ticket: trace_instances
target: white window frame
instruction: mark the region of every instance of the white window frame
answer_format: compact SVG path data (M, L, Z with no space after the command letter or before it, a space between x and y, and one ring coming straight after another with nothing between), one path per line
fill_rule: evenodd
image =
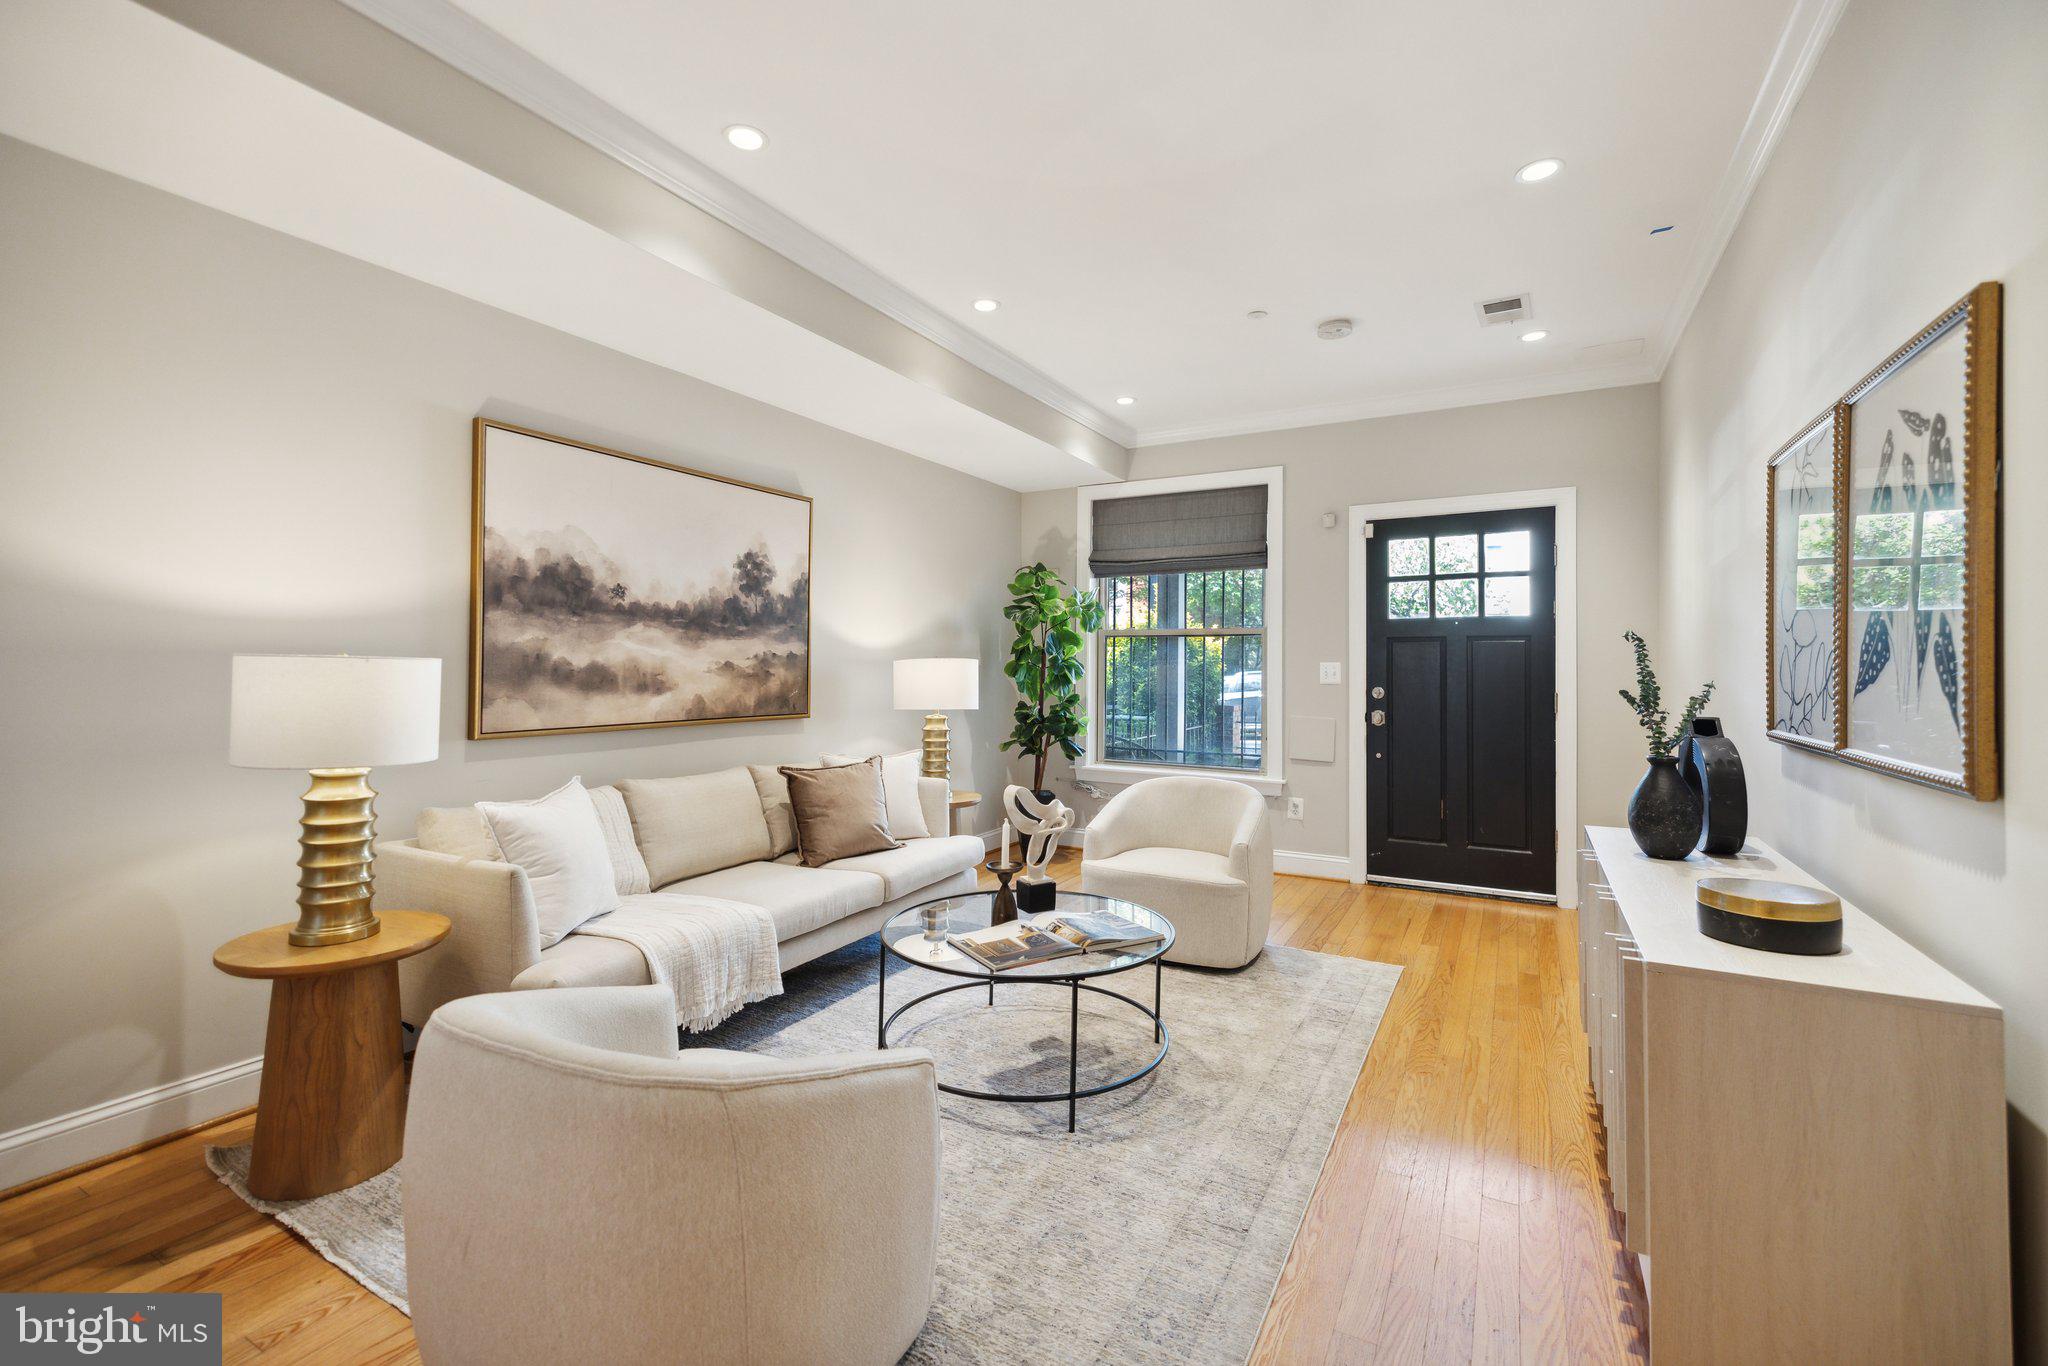
M1254 770L1186 765L1150 765L1106 761L1101 757L1102 675L1099 632L1085 633L1084 667L1087 714L1083 757L1076 767L1077 778L1093 787L1118 788L1149 778L1191 774L1236 780L1271 798L1285 791L1283 607L1283 469L1274 466L1083 487L1077 490L1076 580L1092 592L1096 581L1089 563L1092 547L1093 504L1099 500L1259 485L1267 487L1267 563L1264 578L1262 669L1262 769Z

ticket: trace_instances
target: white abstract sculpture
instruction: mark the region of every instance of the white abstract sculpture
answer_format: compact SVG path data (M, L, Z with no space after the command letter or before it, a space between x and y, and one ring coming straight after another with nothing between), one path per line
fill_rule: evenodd
M1023 868L1018 880L1022 882L1045 882L1046 868L1057 849L1060 835L1074 824L1074 812L1056 799L1040 800L1030 789L1014 784L1005 788L1002 805L1006 817L1018 830L1020 841L1020 858Z

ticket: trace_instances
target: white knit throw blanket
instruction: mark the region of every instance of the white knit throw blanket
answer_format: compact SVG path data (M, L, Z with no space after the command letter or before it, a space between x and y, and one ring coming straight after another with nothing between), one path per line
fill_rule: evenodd
M676 998L678 1024L694 1033L710 1029L746 1005L782 993L776 930L768 911L755 905L685 893L661 892L627 896L616 910L584 923L573 933L618 939L641 950L653 981L669 987Z

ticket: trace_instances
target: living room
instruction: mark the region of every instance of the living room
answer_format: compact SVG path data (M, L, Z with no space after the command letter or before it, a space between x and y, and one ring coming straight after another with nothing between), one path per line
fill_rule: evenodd
M2037 618L2048 419L2048 13L2028 1L1765 0L1649 7L731 7L472 0L10 0L0 21L6 761L0 1327L8 1361L181 1349L197 1361L2048 1361L2048 820Z

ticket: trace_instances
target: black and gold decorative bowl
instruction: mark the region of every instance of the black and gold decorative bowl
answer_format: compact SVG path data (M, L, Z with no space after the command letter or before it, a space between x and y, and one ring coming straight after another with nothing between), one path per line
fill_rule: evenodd
M1740 877L1710 877L1699 880L1696 890L1698 928L1706 936L1737 946L1787 954L1822 955L1840 953L1843 942L1841 899L1824 890L1802 885Z

